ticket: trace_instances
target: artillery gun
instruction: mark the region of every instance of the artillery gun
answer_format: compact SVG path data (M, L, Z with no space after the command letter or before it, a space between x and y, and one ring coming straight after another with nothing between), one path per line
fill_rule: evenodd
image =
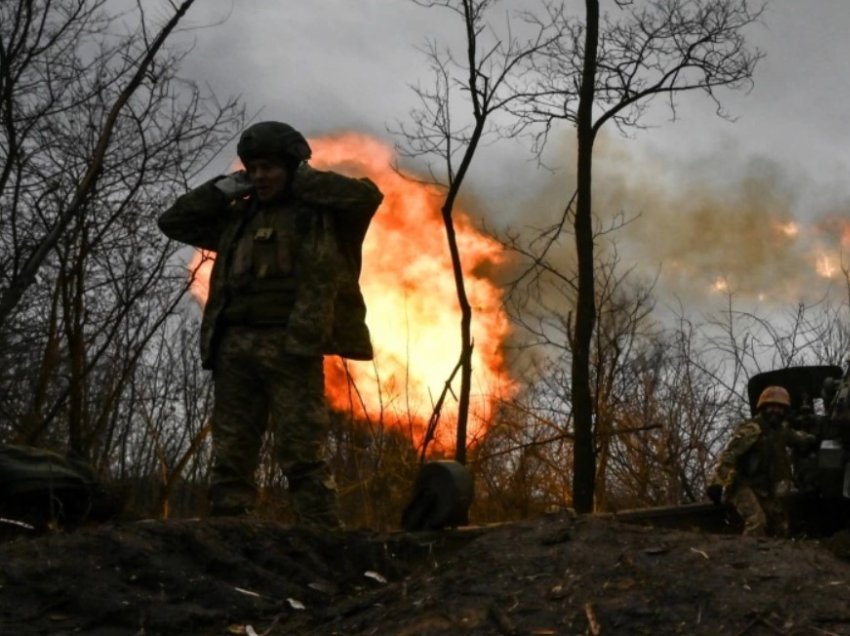
M793 533L811 536L827 535L850 526L850 366L846 371L836 365L792 367L761 373L752 377L748 384L748 397L752 413L759 395L766 386L776 385L786 387L791 397L791 409L788 419L788 426L813 435L816 441L810 449L796 449L792 451L795 491L786 498Z

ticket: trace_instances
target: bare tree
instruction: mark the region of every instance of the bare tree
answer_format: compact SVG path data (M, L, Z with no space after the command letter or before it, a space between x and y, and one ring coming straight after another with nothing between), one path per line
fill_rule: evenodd
M134 499L137 508L156 511L163 519L170 516L182 484L189 483L197 493L197 498L205 497L206 468L209 457L205 444L211 430L212 400L212 386L196 355L200 330L197 321L177 325L172 321L167 328L159 330L148 346L146 354L136 366L132 386L122 397L121 411L127 419L127 425L114 427L103 443L105 448L111 448L110 438L116 434L126 438L128 428L137 429L140 434L120 455L125 460L116 476L119 481L138 482L139 477L146 477L147 487L137 486ZM196 513L198 502L190 497L180 508Z
M462 55L456 55L450 48L443 50L437 41L428 41L426 50L434 75L433 88L415 88L422 106L412 112L412 125L402 124L398 132L402 138L400 153L408 157L430 156L443 165L436 169L429 163L432 179L445 189L445 198L441 208L461 314L460 334L461 344L458 364L446 383L445 395L456 372L460 371L461 386L458 399L456 459L463 464L466 460L466 440L472 378L472 354L474 345L471 335L472 311L465 288L461 255L456 238L453 217L454 208L463 183L482 140L498 131L493 115L504 110L518 95L511 82L520 63L551 43L547 28L541 26L531 38L521 41L507 28L505 34L499 34L485 17L495 0L412 0L423 7L440 7L457 14L463 29L465 49ZM461 108L455 104L458 94L465 95ZM438 417L433 417L431 425L436 426ZM442 397L436 403L443 405Z
M572 220L577 258L577 301L570 331L572 342L572 403L575 435L574 502L577 510L588 511L593 508L595 465L593 430L594 415L590 368L592 340L597 318L594 288L594 243L592 189L592 163L594 143L601 128L610 120L621 129L636 127L654 97L664 96L675 117L675 95L688 91L701 90L718 105L718 114L724 115L716 92L720 87L739 88L749 86L761 52L747 48L742 31L759 19L763 7L753 7L745 0L650 0L639 2L614 1L611 14L600 15L600 0L586 0L583 20L568 15L564 4L548 3L544 18L528 17L535 24L552 24L565 36L547 46L545 55L532 59L527 72L536 73L537 82L515 110L527 124L543 124L538 141L543 144L554 121L565 120L576 125L578 141L576 201Z
M171 475L181 466L181 453L192 447L197 431L191 428L153 431L142 419L174 428L176 421L146 414L137 400L157 400L144 389L158 358L169 351L168 340L179 337L184 294L190 284L183 264L174 258L177 248L161 235L154 222L159 213L219 152L241 126L242 110L234 99L222 103L178 75L183 53L163 45L192 3L172 4L173 13L154 37L140 2L135 10L116 15L105 0L22 0L0 3L0 285L3 306L0 337L0 439L69 449L103 468L123 476L146 464L137 458L147 435L158 436L160 449L175 444L166 460ZM122 26L136 17L135 30L125 33ZM198 400L206 389L197 384Z
M141 39L102 49L91 59L82 49L91 28L104 30L110 19L102 13L103 1L71 0L56 3L21 0L5 4L1 18L10 27L5 35L0 58L0 93L2 97L2 118L8 150L0 177L0 189L5 189L14 167L33 163L29 147L39 129L36 123L48 116L63 120L81 100L95 100L95 104L107 110L101 122L87 116L83 121L97 132L96 144L71 198L60 206L54 218L45 218L46 226L41 233L29 237L34 244L15 251L14 267L10 268L10 278L0 298L0 329L33 281L40 267L73 219L78 216L95 188L119 117L146 79L155 81L154 61L168 38L195 0L184 0L152 41L148 40L143 17ZM100 102L106 95L101 84L119 83L120 90L110 105ZM21 99L21 87L30 99ZM13 223L18 216L12 213ZM47 60L55 63L45 66Z
M728 421L736 417L741 405L739 397L714 380L724 361L714 357L702 331L684 317L677 324L658 333L630 358L620 377L620 385L615 390L619 398L614 416L616 433L607 452L605 479L598 487L602 494L597 503L610 509L656 505L673 505L701 500L719 442L725 435Z
M542 378L552 380L558 377L561 370L555 365L545 367L548 374L528 370L526 386L521 393L502 406L481 442L475 448L471 463L476 482L475 517L482 521L499 521L530 517L564 507L564 493L570 489L568 474L563 468L571 456L572 436L564 432L561 423L560 399L553 392L555 382L542 382Z
M592 341L590 374L593 390L595 418L593 432L594 454L597 458L595 480L598 484L599 505L605 507L606 473L613 454L620 448L619 438L658 426L651 418L643 424L633 421L626 427L622 416L631 398L636 380L632 367L637 359L645 356L662 330L654 315L653 283L640 282L631 270L622 271L616 247L611 243L604 257L600 254L595 268L599 284L595 287L599 321ZM531 246L525 246L514 236L505 244L530 260L530 265L522 271L509 296L511 317L524 333L523 346L542 355L541 369L532 382L552 397L550 410L540 415L559 424L562 438L569 438L573 445L564 462L565 466L574 466L575 439L570 425L574 410L573 384L570 372L574 341L571 335L571 315L577 299L577 285L574 278L562 272L562 265L536 253L534 246L541 237L535 236ZM597 232L597 241L605 234Z

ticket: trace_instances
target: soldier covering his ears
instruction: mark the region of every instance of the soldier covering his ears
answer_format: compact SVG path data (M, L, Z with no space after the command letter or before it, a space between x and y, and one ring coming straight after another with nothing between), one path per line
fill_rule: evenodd
M213 371L215 400L212 422L213 446L210 492L210 514L240 514L254 506L257 492L254 478L263 434L268 428L274 434L274 455L286 477L300 523L325 528L340 528L334 481L322 454L329 423L324 391L323 355L334 354L357 360L371 360L372 348L365 320L366 308L359 286L362 244L370 222L383 197L372 181L315 170L306 164L312 152L304 136L287 124L271 121L252 125L242 133L236 151L247 170L216 178L183 195L159 219L159 228L170 238L216 253L201 329L201 354L204 367Z

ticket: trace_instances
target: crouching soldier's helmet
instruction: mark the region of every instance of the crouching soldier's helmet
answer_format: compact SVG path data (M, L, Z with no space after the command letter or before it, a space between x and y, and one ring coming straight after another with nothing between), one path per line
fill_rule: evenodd
M302 162L308 160L311 156L311 149L303 135L288 124L274 121L258 122L250 126L243 132L237 146L237 153L241 161L245 164L254 159L267 159L280 161L289 167L296 167Z
M757 402L756 408L760 410L763 406L770 405L779 405L787 408L791 406L791 401L789 393L784 387L778 386L767 386L761 393Z

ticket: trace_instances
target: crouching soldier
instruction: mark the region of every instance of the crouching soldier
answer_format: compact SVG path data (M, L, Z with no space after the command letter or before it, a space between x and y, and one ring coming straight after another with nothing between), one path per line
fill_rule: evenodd
M236 151L247 170L216 178L182 196L159 219L159 227L170 238L216 253L201 329L201 354L204 367L213 371L215 401L212 420L213 452L210 491L210 512L214 515L242 514L256 504L255 476L263 434L269 427L275 439L274 454L288 481L296 514L302 524L326 528L340 528L334 480L322 452L330 424L324 393L323 355L334 354L357 360L371 360L372 348L365 320L366 308L359 287L362 241L383 196L371 181L313 169L306 164L312 152L305 138L288 124L265 121L251 126L242 133Z
M740 424L720 456L713 478L708 488L708 497L718 504L725 499L733 506L744 522L744 534L752 536L788 536L789 525L783 497L791 493L794 487L792 468L789 446L804 447L813 443L814 437L806 433L794 430L788 425L787 417L791 404L790 395L784 387L770 386L763 390L758 399L756 416Z

